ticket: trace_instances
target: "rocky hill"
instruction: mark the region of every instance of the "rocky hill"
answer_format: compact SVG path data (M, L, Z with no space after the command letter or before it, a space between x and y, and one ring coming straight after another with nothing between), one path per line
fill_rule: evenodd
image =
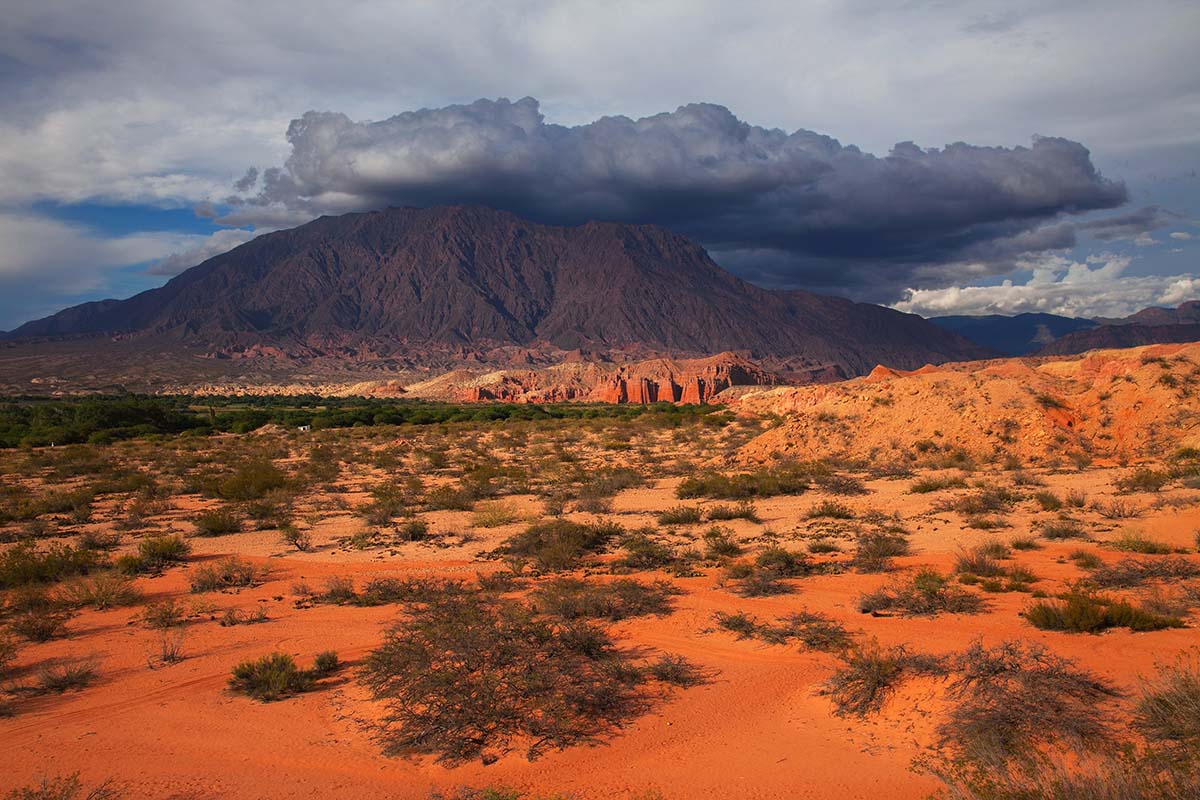
M363 364L391 361L408 367L527 363L550 366L576 350L629 363L659 356L694 357L733 351L797 380L825 379L862 374L879 362L897 368L985 356L987 351L920 318L881 307L796 291L771 291L749 284L717 266L699 245L659 227L595 222L575 227L545 226L485 207L400 208L323 218L290 230L265 235L182 273L163 286L128 299L87 303L26 324L9 334L9 340L72 339L86 350L92 340L140 340L143 353L179 347L214 359L304 362L323 358ZM637 380L625 392L649 393Z
M1123 348L1154 344L1192 342L1200 341L1200 324L1176 324L1148 325L1123 323L1105 325L1064 335L1038 351L1038 355L1063 355L1080 353L1097 349Z

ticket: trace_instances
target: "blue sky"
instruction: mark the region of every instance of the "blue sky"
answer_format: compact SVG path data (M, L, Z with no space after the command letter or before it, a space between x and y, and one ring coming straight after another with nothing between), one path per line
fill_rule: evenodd
M429 138L460 105L483 99L537 97L538 132L549 142L564 128L595 155L622 151L594 143L614 127L597 119L668 114L671 126L688 116L675 110L688 103L715 103L762 138L808 130L838 141L841 154L811 162L835 175L812 193L829 207L798 206L790 180L806 180L794 156L799 134L769 153L790 171L766 174L772 192L739 196L712 173L748 164L745 151L729 155L718 118L695 121L666 149L650 123L631 125L635 153L656 170L677 156L706 170L666 174L712 205L701 213L646 206L644 186L628 183L610 202L578 210L676 224L708 246L720 263L759 283L805 287L889 304L923 314L1043 311L1107 315L1200 297L1200 6L1192 2L753 2L404 3L216 2L198 6L130 0L110 7L68 2L6 9L0 52L0 330L88 299L130 295L264 231L302 222L313 216L423 198L485 200L555 217L552 187L589 191L567 153L543 148L517 167L539 186L503 194L478 183L514 160L514 147L497 154L497 120L473 119L457 149ZM852 145L885 160L898 142L916 142L921 169L944 177L883 207L869 202L873 190L896 192L893 171L843 148ZM1019 170L1035 136L1059 137L1085 147L1100 176L1080 209L1071 151L1047 160L1041 174ZM934 227L971 201L968 176L993 194L1025 198L1008 212L983 204L957 228L898 241L926 226L912 203L944 210ZM1125 198L1116 203L1103 181L1125 185ZM261 174L270 168L285 180L269 189ZM289 140L289 125L303 118L314 122ZM235 185L252 166L260 171L254 184ZM886 227L887 217L909 213L900 227ZM842 228L822 230L819 219L837 219ZM957 141L972 147L953 154L944 147Z

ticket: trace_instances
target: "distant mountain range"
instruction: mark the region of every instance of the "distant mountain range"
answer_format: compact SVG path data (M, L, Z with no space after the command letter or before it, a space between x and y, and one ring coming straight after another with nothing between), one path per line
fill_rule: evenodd
M363 363L399 358L405 365L506 362L554 363L566 355L629 360L657 356L704 356L730 351L770 363L770 369L793 379L831 378L863 374L878 364L911 369L927 363L987 357L991 351L915 315L801 291L771 291L749 284L717 266L700 246L661 227L595 222L575 227L542 226L505 212L474 206L419 208L399 208L321 218L294 229L266 234L180 274L163 286L127 299L86 303L24 325L7 335L8 340L71 340L81 347L100 339L136 340L142 349L185 347L213 358L263 358L278 361L335 358Z
M980 316L950 316L930 318L930 322L961 335L979 345L1008 356L1073 354L1099 348L1119 348L1158 343L1186 342L1200 340L1197 329L1200 324L1200 302L1191 301L1174 308L1151 307L1124 318L1074 318L1050 314L1028 313L1011 316L994 315Z

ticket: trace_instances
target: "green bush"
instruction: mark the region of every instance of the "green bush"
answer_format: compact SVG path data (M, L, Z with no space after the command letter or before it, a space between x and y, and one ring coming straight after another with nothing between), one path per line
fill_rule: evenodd
M605 619L616 621L632 617L648 615L665 616L673 611L671 597L681 594L680 590L668 581L659 581L649 584L630 579L617 579L607 583L596 583L574 578L558 578L539 587L533 594L534 604L540 612L567 620L584 619Z
M816 470L802 466L791 466L774 469L762 469L752 472L727 475L718 473L685 478L676 489L676 496L682 499L703 497L734 500L800 494L808 490Z
M239 465L232 474L223 479L219 484L217 492L223 499L244 501L260 499L270 491L286 486L287 475L267 459L255 459Z
M659 514L657 518L658 523L665 526L672 525L680 525L695 524L701 522L703 518L701 509L694 507L678 505L664 511Z
M293 657L285 653L278 652L240 663L233 668L229 684L232 690L264 702L275 701L310 689L314 681L312 674L307 671L299 669Z
M231 556L214 563L201 565L195 568L189 577L191 592L196 593L251 586L258 581L261 571L258 567L235 556Z
M8 589L30 585L57 582L70 577L85 575L103 565L103 558L94 550L73 547L63 544L52 544L45 550L39 550L32 542L22 542L0 554L0 589Z
M977 613L984 610L985 605L981 597L951 584L947 578L931 568L923 568L906 580L900 580L877 591L863 595L858 603L861 612L875 614L888 611L897 611L909 616L930 616L942 613Z
M201 513L195 518L196 533L200 536L208 537L225 535L240 532L242 528L241 518L231 509L223 508L209 510Z
M608 523L586 524L560 519L533 524L521 533L508 538L500 550L511 557L532 560L540 570L555 571L570 568L586 556L600 551L611 541L623 533L619 525Z
M1113 627L1125 627L1135 631L1152 631L1172 627L1182 627L1184 623L1180 619L1159 615L1133 606L1127 602L1085 592L1073 592L1058 600L1042 600L1034 603L1023 613L1028 622L1039 629L1080 633L1097 633Z
M1159 492L1172 480L1169 472L1156 470L1148 468L1139 468L1117 480L1115 484L1118 490L1123 493L1148 492Z

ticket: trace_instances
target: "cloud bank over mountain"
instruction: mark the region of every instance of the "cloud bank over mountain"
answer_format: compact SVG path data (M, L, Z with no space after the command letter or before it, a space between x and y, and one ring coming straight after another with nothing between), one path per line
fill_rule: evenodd
M1062 220L1073 215L1120 206L1129 198L1125 185L1100 175L1083 144L1059 138L1035 137L1030 146L986 147L960 143L932 149L902 141L882 158L810 130L785 131L752 124L716 104L693 104L639 119L611 115L577 127L547 123L535 99L500 99L405 112L377 122L359 122L337 112L308 112L290 124L287 136L291 151L283 164L249 169L226 202L236 208L226 221L244 223L400 205L480 203L551 223L572 225L594 219L663 224L698 239L732 268L765 285L832 288L894 300L905 286L942 284L965 261L977 261L994 274L1007 273L1022 254L1074 245L1074 228Z

